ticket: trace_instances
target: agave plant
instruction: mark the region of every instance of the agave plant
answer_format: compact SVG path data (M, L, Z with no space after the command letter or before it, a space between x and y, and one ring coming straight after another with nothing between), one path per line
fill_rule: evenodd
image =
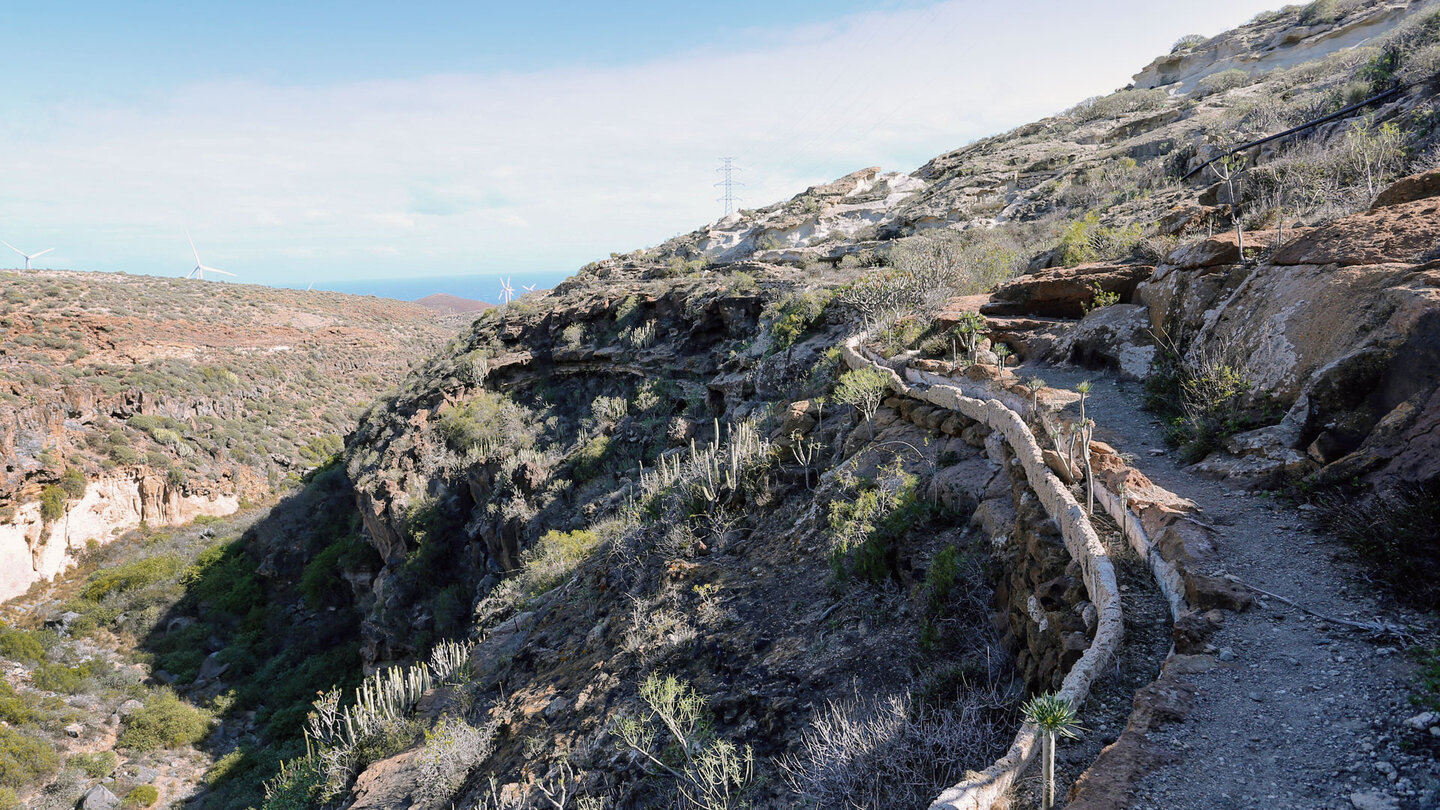
M1027 721L1036 725L1042 738L1042 778L1043 784L1042 809L1047 810L1055 805L1055 779L1054 766L1057 738L1061 736L1072 739L1078 738L1075 730L1082 730L1078 724L1078 714L1070 702L1056 694L1047 694L1034 697L1021 708Z

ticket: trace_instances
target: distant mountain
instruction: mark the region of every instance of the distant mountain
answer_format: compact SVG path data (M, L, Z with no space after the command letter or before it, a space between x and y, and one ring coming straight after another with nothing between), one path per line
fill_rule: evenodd
M418 305L442 314L451 315L483 311L495 307L490 303L443 293L437 293L419 299L413 302Z

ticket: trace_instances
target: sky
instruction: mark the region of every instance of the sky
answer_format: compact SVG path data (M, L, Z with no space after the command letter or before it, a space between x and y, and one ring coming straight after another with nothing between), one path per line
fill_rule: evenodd
M737 0L724 4L613 2L372 2L367 0L132 2L50 0L5 4L7 37L0 46L0 238L30 253L53 247L35 266L182 276L195 265L185 234L191 232L204 264L235 272L237 281L301 287L410 277L515 275L519 279L565 275L590 260L655 244L721 217L719 157L734 156L742 207L760 207L868 165L908 172L937 155L1118 88L1183 34L1219 34L1275 4L1250 0L1188 2L1035 0L1011 3L917 0ZM9 253L0 267L24 263Z

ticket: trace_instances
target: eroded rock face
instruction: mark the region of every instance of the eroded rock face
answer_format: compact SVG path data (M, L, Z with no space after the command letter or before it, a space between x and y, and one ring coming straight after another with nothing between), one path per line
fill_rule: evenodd
M1277 251L1270 262L1276 265L1310 265L1371 266L1395 263L1417 263L1440 257L1440 197L1430 197L1374 208L1315 229ZM1395 193L1396 198L1422 191L1428 185L1419 177L1407 179L1407 191ZM1439 179L1428 184L1440 185Z
M1171 259L1187 259L1184 266L1165 264L1137 288L1136 300L1149 307L1150 327L1186 344L1191 359L1209 355L1242 370L1254 387L1288 413L1282 428L1235 437L1230 455L1205 460L1202 471L1256 486L1333 464L1343 476L1372 475L1424 482L1440 474L1431 439L1440 369L1440 263L1425 258L1440 247L1440 183L1434 172L1401 180L1380 195L1379 206L1298 235L1275 253L1270 262L1254 266L1209 262L1219 248L1176 252ZM1218 237L1198 245L1226 242Z
M990 302L979 309L985 315L1028 315L1046 317L1080 318L1095 299L1097 288L1103 292L1117 294L1122 302L1131 302L1138 284L1152 274L1154 267L1145 265L1124 265L1097 263L1067 268L1052 268L1018 277L1002 285L992 294Z
M1155 355L1154 340L1150 333L1150 321L1145 307L1133 304L1117 304L1092 310L1076 325L1057 340L1049 355L1053 360L1089 367L1102 367L1114 370L1127 378L1142 379L1149 374Z

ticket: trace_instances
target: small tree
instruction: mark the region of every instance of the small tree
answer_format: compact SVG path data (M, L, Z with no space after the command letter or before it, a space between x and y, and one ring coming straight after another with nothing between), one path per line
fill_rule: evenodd
M1038 407L1038 394L1041 389L1045 387L1046 381L1038 377L1032 377L1025 381L1025 385L1031 394L1032 416L1038 421L1039 414Z
M670 675L662 679L652 674L638 689L646 708L640 716L621 720L616 731L625 746L639 754L654 768L673 777L685 807L701 810L727 810L738 806L753 776L753 752L748 746L742 749L725 740L716 738L704 713L707 701L688 684ZM667 749L678 752L680 761L672 766L663 755ZM661 744L662 734L671 738L673 745Z
M999 361L1000 368L1005 369L1007 362L1007 358L1012 355L1012 351L1007 344L1001 343L995 347L995 353Z
M64 516L67 510L65 491L59 486L51 484L43 487L41 497L41 520L46 524L54 523Z
M1075 391L1080 394L1080 400L1079 404L1080 412L1080 418L1082 422L1086 419L1085 410L1085 403L1088 396L1092 389L1092 384L1088 379L1079 383L1075 387Z
M873 419L882 401L890 379L882 372L871 366L846 372L840 376L834 391L834 399L838 402L855 406L865 417L869 431L869 439L874 439Z
M1027 721L1035 724L1041 736L1043 748L1042 752L1043 810L1048 810L1055 804L1055 775L1054 768L1056 743L1059 736L1076 739L1075 729L1079 729L1077 713L1068 700L1063 699L1053 693L1034 697L1021 708Z
M1240 176L1246 168L1244 158L1236 154L1230 154L1208 166L1217 179L1226 184L1229 199L1231 220L1237 236L1237 246L1239 259L1242 264L1245 260L1243 229L1240 211L1240 202L1242 191L1239 185Z

